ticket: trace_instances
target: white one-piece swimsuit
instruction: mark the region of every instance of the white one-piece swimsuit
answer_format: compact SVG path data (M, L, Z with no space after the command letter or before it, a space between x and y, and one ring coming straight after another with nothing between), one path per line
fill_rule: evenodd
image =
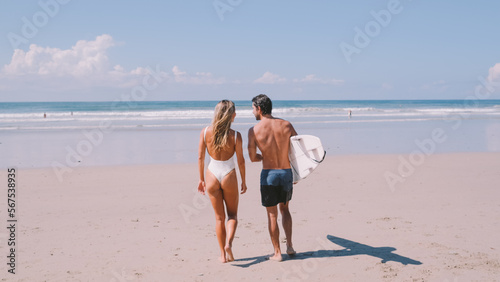
M223 178L233 170L235 169L234 156L234 152L233 154L229 159L224 161L218 160L213 159L209 153L210 161L208 166L208 170L216 177L219 182L220 183L221 183ZM207 126L204 131L204 141L206 144L206 132L208 128ZM235 142L236 144L237 135L238 131L235 131Z

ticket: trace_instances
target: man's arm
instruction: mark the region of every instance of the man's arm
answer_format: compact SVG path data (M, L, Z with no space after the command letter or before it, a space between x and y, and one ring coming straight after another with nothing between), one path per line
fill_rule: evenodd
M256 138L254 133L254 129L253 127L249 129L248 134L248 149L249 157L252 162L257 162L262 161L262 157L261 155L257 153L257 147Z
M295 130L292 124L289 122L289 127L291 132L291 136L295 136L299 134L295 131Z

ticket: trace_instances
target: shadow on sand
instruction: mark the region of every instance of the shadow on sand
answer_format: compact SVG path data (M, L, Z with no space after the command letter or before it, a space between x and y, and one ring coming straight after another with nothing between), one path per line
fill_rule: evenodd
M418 261L393 253L396 249L392 247L374 247L327 234L327 239L334 244L344 247L346 249L340 250L322 250L298 253L293 256L284 256L284 260L302 260L310 258L318 258L339 257L359 255L367 255L380 258L382 263L390 261L398 262L405 265L411 264L416 265L421 265L423 262ZM235 266L246 268L251 266L268 260L268 255L248 258L236 259L233 264ZM247 262L249 263L240 264L238 263Z

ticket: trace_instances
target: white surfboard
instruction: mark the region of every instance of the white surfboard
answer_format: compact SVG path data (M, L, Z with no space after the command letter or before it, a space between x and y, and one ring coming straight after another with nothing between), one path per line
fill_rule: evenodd
M294 183L298 182L298 181L307 177L324 159L326 155L326 152L323 148L321 141L318 137L310 135L298 135L290 137L290 141L289 158L293 174L293 179Z

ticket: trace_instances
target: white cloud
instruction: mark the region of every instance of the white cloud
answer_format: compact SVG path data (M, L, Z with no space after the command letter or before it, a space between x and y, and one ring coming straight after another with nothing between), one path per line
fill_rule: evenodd
M112 65L108 56L109 48L118 45L110 35L103 34L90 41L81 40L69 49L64 49L39 46L35 44L30 45L29 50L25 51L20 49L15 50L10 63L4 66L0 71L0 89L5 88L20 89L29 84L36 88L64 90L73 89L79 89L91 87L105 87L120 88L136 86L143 82L144 77L151 73L151 69L144 67L138 67L129 71L120 65ZM157 70L153 70L156 76L161 76L162 80L168 83L195 84L221 84L227 81L223 78L216 78L209 72L198 72L191 74L180 70L179 66L174 66L171 73Z
M182 80L183 77L187 75L187 73L180 70L178 66L174 66L172 69L172 73L173 73L175 78L177 79L175 80Z
M310 75L306 75L304 78L298 79L297 79L292 80L296 83L318 83L323 84L340 85L344 83L344 80L334 79L325 79L316 77L316 75L314 74L308 74Z
M27 52L20 49L15 50L10 64L4 66L3 73L7 75L25 75L30 74L52 76L63 76L86 77L98 74L103 74L110 69L109 65L109 61L106 53L107 49L115 45L115 43L111 36L105 34L97 37L94 41L79 40L71 49L63 50L58 48L42 47L35 44L31 44Z
M66 49L44 47L32 44L27 51L16 49L9 64L5 65L0 71L0 89L6 90L35 89L55 90L62 91L86 89L90 87L100 87L123 88L133 87L141 84L146 76L152 73L166 83L195 84L221 84L227 81L223 78L214 77L211 72L198 72L191 74L180 70L179 66L174 66L171 72L160 71L158 66L154 68L138 67L128 71L121 65L112 65L108 56L108 49L119 44L109 35L103 34L90 41L80 39L73 47Z
M495 81L500 81L500 63L496 63L494 66L489 69L488 81L492 82Z
M318 82L321 80L318 78L313 74L308 74L310 75L306 75L304 78L300 79L295 79L294 82Z
M214 78L214 76L209 72L197 72L193 75L191 75L184 71L181 71L179 67L175 65L172 69L173 76L175 82L189 84L222 84L227 81L223 78Z
M0 72L0 80L9 82L11 88L16 89L24 87L28 84L38 88L63 90L93 87L107 87L120 88L136 86L141 83L143 79L150 71L142 66L127 72L121 65L112 66L107 55L108 49L117 45L110 35L104 34L91 41L83 40L77 41L75 45L68 49L42 47L32 43L27 51L16 49L9 64L5 65ZM168 78L166 73L162 72L157 75Z
M255 80L254 79L254 83L271 84L281 83L286 82L286 79L276 74L270 73L272 72L267 71L259 78Z

